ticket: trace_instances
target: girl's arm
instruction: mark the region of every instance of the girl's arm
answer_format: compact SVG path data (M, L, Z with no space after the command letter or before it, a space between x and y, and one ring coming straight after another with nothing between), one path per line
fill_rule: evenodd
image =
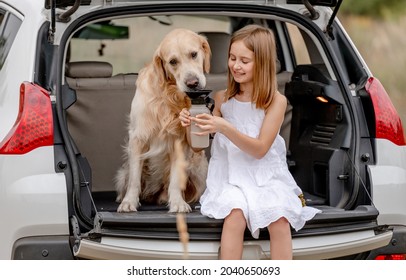
M222 117L221 116L221 109L220 111L221 106L224 102L225 94L226 90L220 90L222 91L217 91L213 96L213 97L215 104L212 114L214 116Z
M287 103L286 98L278 92L274 95L274 99L269 107L265 112L265 117L262 124L258 138L254 138L246 135L240 132L232 125L221 117L212 116L205 114L199 115L195 118L190 119L195 122L205 131L198 135L202 135L215 132L219 132L226 136L227 138L243 151L258 159L262 158L267 153L274 141L279 131L283 121Z

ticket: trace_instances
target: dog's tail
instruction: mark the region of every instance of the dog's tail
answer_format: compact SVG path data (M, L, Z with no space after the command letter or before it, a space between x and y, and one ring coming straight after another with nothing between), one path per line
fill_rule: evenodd
M146 152L142 153L140 156L140 160L145 160L147 159L156 157L167 152L168 150L168 149L167 145L163 144L161 145L157 145L154 149L150 149ZM165 142L162 139L163 143Z

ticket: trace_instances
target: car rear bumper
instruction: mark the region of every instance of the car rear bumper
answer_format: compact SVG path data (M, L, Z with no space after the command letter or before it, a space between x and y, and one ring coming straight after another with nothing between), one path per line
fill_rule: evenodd
M187 246L187 252L184 252L182 244L178 241L172 240L161 240L141 239L113 237L103 237L97 241L84 239L74 249L74 256L86 259L182 259L186 258L191 259L218 259L218 254L220 245L219 242L209 241L191 241ZM371 250L385 246L389 243L392 237L392 231L377 232L373 230L367 230L363 231L315 236L298 237L293 239L293 255L294 259L305 259L312 260L336 258L355 254ZM258 241L248 241L244 243L244 259L269 259L270 255L269 250L269 241L265 240Z

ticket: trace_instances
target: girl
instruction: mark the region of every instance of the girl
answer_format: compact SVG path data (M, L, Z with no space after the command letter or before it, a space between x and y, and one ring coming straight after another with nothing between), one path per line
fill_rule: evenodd
M214 95L215 107L212 115L202 114L192 118L187 110L183 109L179 116L182 126L198 125L203 131L197 135L206 135L210 133L216 133L213 140L206 189L200 200L202 214L217 219L224 219L221 241L220 259L242 259L244 232L247 226L253 237L258 238L260 229L267 227L270 237L270 250L272 259L292 259L291 225L295 230L301 229L306 221L314 217L320 210L302 205L302 192L287 169L285 142L279 134L287 104L286 98L277 91L276 70L276 54L274 36L271 30L257 25L249 25L235 32L230 40L228 66L228 88Z

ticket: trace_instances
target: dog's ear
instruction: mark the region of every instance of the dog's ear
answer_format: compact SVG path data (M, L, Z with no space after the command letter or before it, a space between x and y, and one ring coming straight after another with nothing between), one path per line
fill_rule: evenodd
M211 50L207 40L205 37L200 35L201 36L202 44L202 48L204 52L204 71L207 73L209 73L210 69L211 53Z
M158 79L159 85L164 85L167 79L166 71L165 70L164 66L164 62L161 57L159 49L154 53L153 64L154 70L156 74Z

